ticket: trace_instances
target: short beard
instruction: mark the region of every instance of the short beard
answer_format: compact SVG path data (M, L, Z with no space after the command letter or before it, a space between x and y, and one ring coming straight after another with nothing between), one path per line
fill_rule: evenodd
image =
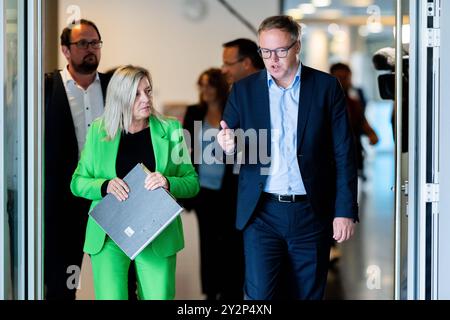
M97 58L94 54L95 60L94 62L89 62L86 60L82 60L84 61L80 64L77 64L73 63L72 65L75 71L78 73L86 75L91 74L97 70L99 63Z

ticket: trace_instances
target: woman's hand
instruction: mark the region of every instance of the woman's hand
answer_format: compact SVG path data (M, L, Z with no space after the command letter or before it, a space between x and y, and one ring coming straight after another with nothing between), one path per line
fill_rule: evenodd
M119 201L125 201L128 197L129 188L125 182L121 179L119 178L115 178L111 180L110 180L107 187L107 191L108 195L110 193L114 195Z
M154 190L160 187L164 187L167 191L169 187L168 181L163 175L158 172L153 172L148 174L145 180L145 188L148 190Z

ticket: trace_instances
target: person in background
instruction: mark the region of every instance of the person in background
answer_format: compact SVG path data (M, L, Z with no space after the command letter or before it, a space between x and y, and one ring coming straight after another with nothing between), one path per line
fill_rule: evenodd
M366 101L362 91L360 88L354 88L352 84L352 73L350 68L347 64L341 63L335 63L330 68L330 73L338 79L345 93L346 101L350 124L354 135L356 150L358 175L365 181L364 166L364 149L361 142L362 135L366 135L369 139L369 144L374 145L378 143L378 136L368 122L365 116Z
M248 76L265 68L264 63L258 52L258 47L256 43L251 40L243 38L239 38L225 43L223 45L223 52L222 61L223 59L222 71L230 85Z
M378 143L378 138L375 132L368 122L365 116L366 101L362 89L353 87L352 82L352 73L350 68L347 64L341 63L335 63L330 68L330 74L336 77L339 81L344 91L346 99L347 111L349 115L349 121L354 136L356 157L358 174L363 181L366 180L366 176L364 172L364 156L365 152L361 141L362 135L366 135L369 139L369 144L374 145ZM341 252L335 242L333 242L330 253L330 268L334 269L341 256Z
M181 125L178 121L160 116L154 108L152 99L153 85L149 72L143 68L128 65L117 69L109 83L104 115L92 123L87 136L85 145L70 185L73 194L92 201L90 211L108 194L112 194L120 201L127 201L129 189L123 178L136 164L143 163L151 172L145 179L145 188L152 190L162 187L170 191L175 198L187 198L195 196L199 189L198 177L192 165L183 135ZM175 281L176 255L184 246L184 239L181 218L178 217L134 259L138 285L138 295L140 299L175 299ZM130 259L105 233L93 219L89 218L86 231L84 250L91 258L96 299L104 299L115 300L128 298L127 284Z
M45 299L74 300L79 279L73 283L68 280L77 269L81 270L83 254L82 250L89 207L89 202L85 199L73 196L70 190L70 182L86 139L86 133L93 121L103 113L105 96L110 77L97 71L101 56L102 40L98 27L91 21L83 19L72 23L63 30L60 37L61 50L67 61L67 66L61 71L56 71L45 75L45 107L44 190L44 276Z
M283 15L266 18L258 29L259 52L267 68L234 84L227 102L217 139L226 155L235 154L252 149L250 144L244 144L247 150L242 150L242 145L236 143L233 129L266 131L269 136L259 135L256 144L268 152L261 152L270 156L269 162L258 153L256 163L243 162L240 172L236 226L243 231L245 259L245 299L272 300L279 280L283 260L288 259L290 266L290 281L295 299L322 299L326 285L331 239L342 242L352 237L358 216L357 197L357 173L354 155L354 144L347 114L344 94L338 81L329 75L301 64L299 57L301 46L299 25L292 17Z
M234 227L236 212L237 177L233 172L233 165L226 165L222 163L217 163L213 153L215 141L211 141L211 137L215 138L219 130L219 125L230 87L220 69L211 68L201 73L197 82L199 93L199 104L188 106L184 121L184 126L191 138L191 155L194 166L199 175L200 191L198 195L185 203L185 208L194 209L196 213L198 222L200 239L201 286L207 300L243 299L243 248L241 232Z

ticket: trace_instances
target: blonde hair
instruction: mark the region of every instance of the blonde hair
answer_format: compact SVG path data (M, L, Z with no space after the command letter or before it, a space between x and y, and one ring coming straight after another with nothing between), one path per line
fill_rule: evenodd
M132 122L132 109L136 98L136 94L139 83L142 78L146 77L150 84L150 88L153 88L152 80L149 71L144 68L130 65L126 65L118 68L114 73L108 85L105 106L105 110L101 118L107 134L106 140L113 140L117 133L127 132ZM152 115L158 115L154 108L152 100L150 96L150 109Z

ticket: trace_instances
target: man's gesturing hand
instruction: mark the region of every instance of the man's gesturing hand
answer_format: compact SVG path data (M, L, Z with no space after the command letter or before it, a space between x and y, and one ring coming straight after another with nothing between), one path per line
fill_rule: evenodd
M222 120L220 124L222 128L218 134L217 137L218 142L221 147L225 152L229 154L234 152L235 148L234 134L233 130L229 129L229 128L226 122Z

